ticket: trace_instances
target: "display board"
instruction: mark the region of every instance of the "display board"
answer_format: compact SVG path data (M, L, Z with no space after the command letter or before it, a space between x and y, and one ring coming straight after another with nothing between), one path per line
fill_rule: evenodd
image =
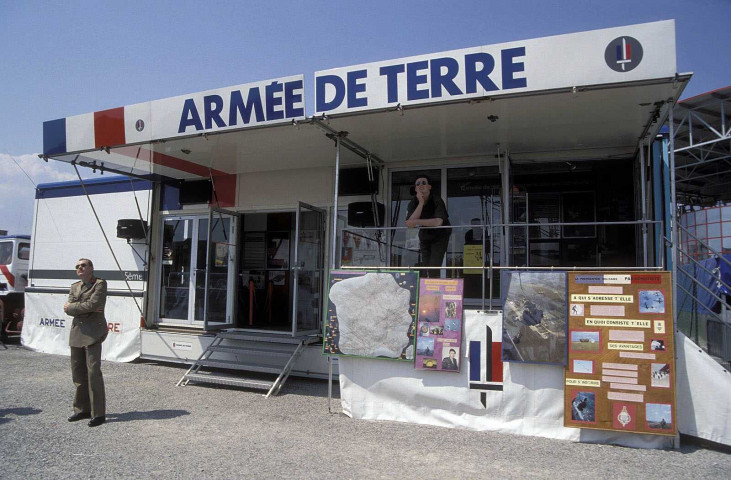
M512 361L566 365L566 330L567 326L566 315L566 272L532 271L503 271L501 275L501 295L504 315L503 328L502 357L503 361Z
M327 355L337 355L414 361L414 328L419 281L417 272L382 271L376 272L332 270L330 274L330 286L328 296L328 310L323 333L323 353Z
M416 358L415 365L416 369L459 372L461 365L461 348L463 324L463 294L464 282L463 278L451 279L430 279L420 279L416 339Z
M564 424L568 427L591 428L630 432L666 435L676 435L674 341L671 280L669 272L570 272L568 276L569 310L569 361L565 372Z

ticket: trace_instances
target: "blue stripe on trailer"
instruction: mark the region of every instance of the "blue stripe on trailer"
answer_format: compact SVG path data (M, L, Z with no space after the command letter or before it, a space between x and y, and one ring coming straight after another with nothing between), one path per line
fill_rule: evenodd
M114 177L84 180L84 185L89 195L135 191L152 190L152 181L122 176L112 176ZM79 181L69 181L43 184L39 184L36 189L36 199L43 199L82 196L84 195L84 190Z
M66 118L60 119L43 122L43 155L61 154L67 152L66 133Z

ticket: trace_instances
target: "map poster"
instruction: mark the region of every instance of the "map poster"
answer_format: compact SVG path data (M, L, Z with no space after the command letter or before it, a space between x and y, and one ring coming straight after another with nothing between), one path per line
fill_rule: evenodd
M503 308L502 361L554 364L566 365L566 339L567 317L566 292L566 273L547 271L502 271L501 276L501 295Z
M327 355L348 356L400 360L414 362L414 320L416 312L416 301L418 293L418 272L386 271L348 271L332 270L330 274L327 317L323 327L323 353Z
M670 273L649 272L568 272L569 334L569 360L565 373L564 425L569 427L589 428L650 434L676 435L677 427L675 392L674 335Z
M455 372L459 372L461 365L461 350L463 322L463 279L435 279L429 278L420 280L416 343L416 355L415 368L421 370L429 370Z

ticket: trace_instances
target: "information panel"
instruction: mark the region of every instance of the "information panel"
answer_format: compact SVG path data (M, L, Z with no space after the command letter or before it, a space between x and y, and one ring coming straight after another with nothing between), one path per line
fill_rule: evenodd
M421 369L460 372L461 344L463 324L463 279L436 279L429 278L420 280L417 326L415 369Z
M568 277L569 329L569 360L565 373L565 397L564 424L568 427L590 428L662 435L675 435L677 430L675 398L674 332L672 311L671 280L669 272L570 272Z
M330 286L327 318L323 327L323 353L327 355L338 355L414 361L414 322L418 284L418 272L380 271L376 272L332 270L330 274Z

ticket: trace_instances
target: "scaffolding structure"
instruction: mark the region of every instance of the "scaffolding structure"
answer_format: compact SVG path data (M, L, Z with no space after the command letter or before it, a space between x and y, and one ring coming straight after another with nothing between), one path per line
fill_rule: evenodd
M671 129L674 146L675 197L676 205L674 222L676 226L674 240L677 272L675 280L678 302L676 311L678 328L726 368L731 367L731 286L721 273L731 267L730 245L726 245L723 228L730 219L723 216L729 209L725 208L731 201L731 87L725 87L681 101L675 106ZM717 211L720 242L709 241L707 222L689 221L688 217L695 217L697 212L705 220L707 211Z

